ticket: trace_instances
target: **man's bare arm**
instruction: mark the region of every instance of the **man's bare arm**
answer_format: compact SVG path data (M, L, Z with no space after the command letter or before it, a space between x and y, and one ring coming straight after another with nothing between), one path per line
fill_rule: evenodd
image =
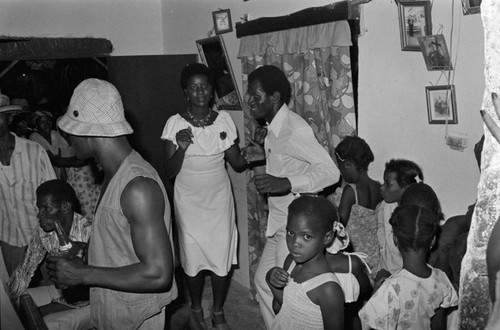
M51 280L61 285L73 285L82 284L129 292L161 292L166 291L171 287L173 279L173 256L169 236L163 218L165 206L162 191L154 180L143 177L138 177L131 181L124 190L121 197L122 209L130 224L132 243L139 262L131 265L116 268L87 266L77 260L68 260L60 258L51 258L49 267Z

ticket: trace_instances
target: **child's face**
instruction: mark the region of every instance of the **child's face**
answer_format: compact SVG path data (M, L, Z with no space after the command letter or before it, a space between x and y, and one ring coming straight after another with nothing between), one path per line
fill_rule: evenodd
M342 161L338 159L338 157L337 156L338 167L343 179L347 182L349 183L353 183L355 181L355 177L354 164L349 161Z
M326 233L318 226L311 226L311 219L301 214L297 215L290 215L288 221L286 231L286 240L289 251L294 261L299 265L323 254L325 246L331 238L332 232Z
M405 189L400 187L396 179L398 175L394 172L390 172L386 171L384 173L384 182L381 188L381 194L383 198L386 203L390 203L399 202Z

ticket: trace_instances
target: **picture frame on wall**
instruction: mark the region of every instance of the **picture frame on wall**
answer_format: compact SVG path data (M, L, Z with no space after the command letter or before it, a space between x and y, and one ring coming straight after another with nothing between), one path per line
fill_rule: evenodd
M403 51L420 51L421 49L418 39L420 37L432 35L432 26L430 2L425 0L418 1L400 0L398 2L399 23L400 27L401 49Z
M436 35L432 35L428 36L418 37L418 39L424 59L428 71L452 70L452 63L444 35L440 34Z
M214 30L216 35L227 33L233 31L232 21L231 18L230 9L222 9L224 10L220 10L212 12L213 19L214 25Z
M454 85L442 85L438 86L428 86L425 88L426 92L428 118L429 124L450 124L458 124L455 89Z
M480 13L480 7L482 0L462 0L462 4L463 14L465 15L476 14Z

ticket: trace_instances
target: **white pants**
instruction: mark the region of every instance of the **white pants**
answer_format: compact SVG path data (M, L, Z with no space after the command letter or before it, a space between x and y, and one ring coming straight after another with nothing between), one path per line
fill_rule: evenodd
M91 328L90 315L90 306L87 306L49 314L43 318L49 330L87 330ZM50 303L53 299L61 297L61 290L56 289L54 285L50 285L48 286L42 286L28 289L27 291L31 296L36 305L39 307Z
M257 292L257 298L259 302L262 315L267 328L270 329L275 316L272 306L273 294L266 281L266 273L272 268L276 266L283 267L284 261L289 253L286 243L286 230L284 225L272 237L268 237L258 266L255 275L254 280Z

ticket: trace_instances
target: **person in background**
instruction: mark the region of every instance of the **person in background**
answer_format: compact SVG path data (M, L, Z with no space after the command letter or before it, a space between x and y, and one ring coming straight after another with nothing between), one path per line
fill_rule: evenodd
M49 328L80 329L85 330L90 328L90 310L88 306L88 294L82 302L72 295L75 291L67 290L57 290L54 285L43 286L27 289L36 269L40 265L47 254L57 253L60 247L58 237L55 231L55 221L59 222L62 229L79 250L84 251L90 236L92 222L78 214L79 205L75 192L69 184L61 180L50 180L41 184L36 190L39 225L35 228L24 257L22 264L17 267L10 278L8 283L9 293L12 300L17 302L20 296L27 291L33 298L36 304L43 309L45 304L51 304L52 313L43 318Z
M59 286L87 285L91 287L90 294L91 323L94 328L103 329L163 329L165 325L165 307L178 295L173 273L173 262L170 207L165 189L155 169L133 150L125 136L134 132L125 118L123 105L118 91L111 83L97 79L86 79L77 86L73 93L67 112L58 122L59 128L69 134L78 159L94 158L104 171L101 199L96 209L88 252L88 266L77 258L48 257L49 279Z
M325 258L326 247L331 243L335 235L333 230L334 222L338 220L335 208L330 202L321 197L301 196L293 201L289 206L286 241L290 254L286 257L283 267L274 267L266 274L266 280L273 293L273 309L277 315L270 328L275 330L302 329L344 329L344 294L337 276L331 271L330 266Z
M242 171L248 167L248 162L242 154L237 143L237 131L229 113L223 110L216 112L209 107L213 96L213 77L207 66L199 63L192 63L185 66L180 76L180 84L189 102L188 108L169 118L166 124L161 137L166 143L166 172L170 178L176 177L174 199L175 213L179 231L180 259L187 281L187 285L191 302L191 312L199 328L206 328L201 303L204 284L204 271L210 271L213 294L213 305L211 309L211 320L216 329L229 329L224 315L223 308L231 277L230 273L232 265L237 264L237 231L235 217L234 200L228 175L225 166L226 161L237 171Z
M427 256L434 242L438 229L438 217L429 209L415 205L398 206L393 213L390 220L394 235L394 243L401 252L404 267L385 280L359 312L360 319L364 326L368 326L372 329L413 329L417 330L426 329L441 330L446 328L446 318L436 317L449 307L457 306L458 302L457 294L446 274L440 270L427 265Z
M388 223L394 209L398 206L402 196L407 187L415 183L423 181L423 174L421 168L415 163L411 161L403 159L393 159L385 164L384 179L384 183L381 188L381 193L384 200L377 206L376 213L377 211L378 225L377 234L381 253L378 273L376 274L374 288L376 290L385 278L398 271L403 267L403 261L400 251L394 243L392 227Z
M8 122L10 117L0 108L0 243L8 275L22 262L26 247L37 224L37 212L35 202L36 198L35 191L40 184L48 180L55 179L56 175L45 150L39 144L17 136L9 131Z
M64 138L60 135L58 131L53 129L53 118L51 113L47 111L36 111L37 118L36 131L30 135L29 139L40 144L47 152L56 172L58 178L65 180L66 178L66 174L64 168L57 164L57 160L61 157L60 152L61 148L66 148L68 145Z
M283 71L273 65L264 65L253 71L248 77L248 91L250 111L257 120L265 120L268 125L268 132L264 142L264 147L266 155L266 173L255 175L255 186L259 193L268 195L269 211L266 234L267 240L254 279L262 314L267 327L271 327L274 317L272 306L272 293L266 282L266 273L275 266L282 266L288 252L286 244L286 227L288 207L297 194L315 194L338 181L339 172L328 152L319 144L312 129L304 119L289 109L287 105L291 97L291 88L287 78Z
M489 237L486 253L486 257L487 271L489 283L489 292L492 305L492 309L485 330L495 330L500 328L500 301L499 297L500 293L500 221L497 220L492 230L490 238ZM481 115L486 126L497 142L500 143L500 128L489 114L483 110L481 110ZM496 93L492 93L492 100L497 120L500 120L500 101Z
M19 137L25 138L29 138L30 135L33 131L29 128L27 121L27 117L31 114L27 112L21 112L17 114L14 114L11 122L9 125L9 129L15 134Z
M349 246L350 240L349 235L340 221L335 221L333 225L333 230L335 237L332 243L327 247L326 251L325 258L331 270L336 276L343 291L345 300L344 313L344 328L354 330L361 329L361 325L358 315L358 311L371 295L373 289L369 277L370 269L365 260L365 255L361 253L350 253L345 251Z
M350 234L352 249L356 252L361 252L367 255L367 262L371 270L375 272L378 266L380 257L379 244L377 236L377 218L375 210L377 206L382 200L380 191L381 183L372 179L368 175L368 166L374 160L374 156L368 144L362 138L354 136L347 136L339 143L335 149L335 154L338 166L343 179L347 182L343 189L342 195L338 207L340 220Z
M61 148L60 157L54 162L59 166L64 167L67 176L66 181L72 186L75 191L81 207L81 214L89 219L93 219L95 210L100 194L103 177L102 172L98 167L94 159L90 158L81 160L76 157L75 150L71 144L70 138L68 134L62 131L60 133L69 145L65 148Z

